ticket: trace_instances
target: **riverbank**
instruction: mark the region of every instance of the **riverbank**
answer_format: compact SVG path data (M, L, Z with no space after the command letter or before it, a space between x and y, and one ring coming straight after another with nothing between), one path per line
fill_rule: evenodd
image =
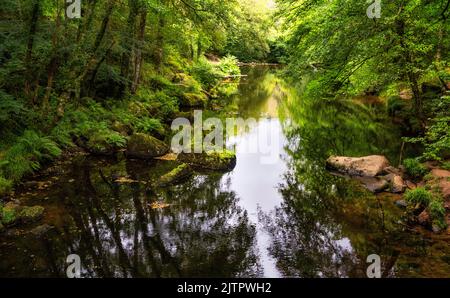
M404 194L402 199L398 199L395 203L399 208L403 208L410 224L419 224L428 229L436 233L445 233L450 234L450 171L440 168L440 164L436 162L432 163L421 164L411 159L405 160L404 164L399 168L392 167L386 157L382 156L369 156L357 158L347 157L340 157L332 156L327 161L327 167L361 183L365 188L374 193L379 194L384 192L388 192L396 194Z

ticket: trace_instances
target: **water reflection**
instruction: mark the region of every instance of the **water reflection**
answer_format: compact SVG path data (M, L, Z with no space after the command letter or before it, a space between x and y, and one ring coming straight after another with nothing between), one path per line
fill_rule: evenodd
M10 267L2 261L1 273L12 277L16 272L19 276L26 275L24 271L30 264L19 267L17 261L26 258L25 250L40 254L34 256L36 272L32 275L64 276L66 264L62 263L69 253L78 253L83 261L84 276L117 277L212 277L259 276L258 253L255 248L255 227L250 223L246 212L238 206L235 194L227 190L227 186L221 183L221 175L217 174L195 176L182 185L159 190L155 190L142 183L133 183L129 185L119 185L113 182L115 177L123 175L129 168L131 179L147 181L149 169L168 166L142 164L125 160L107 167L88 158L73 163L73 182L60 182L64 187L55 193L48 194L54 202L65 198L54 211L52 225L56 222L60 224L38 242L26 238L33 237L31 233L19 243L15 242L17 248L25 253L21 255L14 254L10 256L15 268ZM164 201L172 206L161 210L150 208L153 201ZM9 252L2 247L2 251Z
M282 205L271 212L260 212L259 216L271 238L270 254L277 260L277 267L285 277L366 277L367 255L376 254L381 255L383 276L449 276L449 264L438 255L449 251L447 237L432 240L447 248L438 253L430 244L431 240L405 229L405 225L400 223L401 211L393 205L395 198L388 196L375 196L362 189L358 184L340 177L335 177L326 172L324 162L329 155L334 154L361 156L378 152L394 157L400 145L396 131L374 117L371 109L349 101L323 101L295 98L286 106L291 122L284 128L288 143L286 147L288 168L279 189L283 199ZM433 265L440 269L431 273L427 267Z
M237 166L232 173L196 173L189 179L178 185L161 189L152 187L152 182L175 167L175 162L145 162L122 159L114 160L82 156L56 167L56 172L40 177L43 181L52 181L47 189L22 189L16 196L27 204L40 204L46 208L45 219L38 225L12 229L0 236L0 276L48 276L65 277L66 257L73 252L80 255L85 277L288 277L364 277L366 273L366 257L371 254L381 255L384 276L429 276L448 277L450 273L449 235L433 236L420 231L410 231L400 222L401 212L394 204L395 198L391 196L373 196L351 181L331 175L325 171L324 161L330 154L359 155L378 153L385 154L394 162L400 148L398 131L378 116L377 107L346 100L337 101L305 99L298 97L268 68L255 67L242 69L248 76L239 87L239 92L225 109L238 110L238 116L258 118L257 127L240 133L237 139ZM263 129L275 125L280 136L275 164L261 164L261 154L241 150L255 135L255 129ZM154 202L169 204L168 208L152 209ZM118 177L126 177L131 183L117 184Z

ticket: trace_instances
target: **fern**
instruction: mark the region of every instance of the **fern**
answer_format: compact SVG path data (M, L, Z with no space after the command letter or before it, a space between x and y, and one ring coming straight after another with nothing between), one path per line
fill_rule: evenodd
M22 136L18 138L15 144L6 151L0 164L0 169L6 178L16 181L20 180L24 175L32 173L40 168L42 162L50 160L60 155L62 150L49 138L40 136L34 131L26 130Z

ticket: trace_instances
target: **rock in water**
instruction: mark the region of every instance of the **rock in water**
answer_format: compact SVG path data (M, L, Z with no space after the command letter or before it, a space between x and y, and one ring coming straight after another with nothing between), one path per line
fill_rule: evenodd
M44 213L44 208L41 206L35 206L31 207L24 207L20 213L19 216L20 220L25 223L29 223L37 221L41 219Z
M363 184L365 188L374 193L378 193L383 191L389 187L389 183L386 180L374 177L354 177Z
M192 173L188 165L186 164L181 164L181 165L171 171L160 178L157 184L157 186L162 187L174 184L184 179L189 177Z
M128 146L127 148L126 155L131 158L144 159L151 159L162 156L168 153L170 149L166 144L159 140L149 135L138 133L131 136L128 142Z
M327 167L331 169L348 175L355 176L374 177L382 173L385 168L389 166L389 162L386 157L382 156L375 155L371 156L357 158L338 156L334 156L330 157L327 161Z
M221 171L229 171L233 170L236 165L236 157L235 153L226 150L222 152L210 152L197 154L195 153L183 153L179 154L178 159L180 161L188 164L194 167L205 169Z
M50 230L54 228L54 227L47 224L43 224L31 230L30 233L38 238L45 236Z
M394 175L391 182L391 191L394 193L403 193L405 189L405 183L402 177L398 175Z
M395 202L395 205L399 207L400 208L406 209L408 205L405 200L399 200Z
M425 210L418 216L418 221L421 225L426 226L428 226L430 223L430 217L429 213Z

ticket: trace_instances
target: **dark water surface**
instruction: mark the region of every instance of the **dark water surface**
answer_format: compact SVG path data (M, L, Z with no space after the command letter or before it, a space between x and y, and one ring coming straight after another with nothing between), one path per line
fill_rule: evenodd
M247 77L241 81L238 94L231 99L225 110L243 118L254 117L259 119L251 129L239 132L237 137L229 140L229 144L237 144L237 167L230 173L197 172L185 182L170 187L156 188L150 185L160 177L178 165L172 161L149 162L81 156L63 162L39 177L38 184L24 188L15 195L29 205L38 204L47 208L43 221L35 225L11 229L0 237L0 276L65 277L66 257L72 253L81 256L84 277L366 277L366 256L377 253L381 257L383 275L391 277L450 277L449 235L433 235L417 228L409 228L402 222L401 211L393 203L400 198L393 195L373 196L351 181L328 174L324 169L324 160L331 154L354 155L385 154L395 163L400 148L399 133L381 117L383 107L373 103L360 104L354 101L336 101L300 99L275 75L275 70L265 67L242 68ZM248 147L262 135L273 135L269 151L249 152ZM114 182L120 177L126 177L130 181ZM168 204L157 209L155 203Z

